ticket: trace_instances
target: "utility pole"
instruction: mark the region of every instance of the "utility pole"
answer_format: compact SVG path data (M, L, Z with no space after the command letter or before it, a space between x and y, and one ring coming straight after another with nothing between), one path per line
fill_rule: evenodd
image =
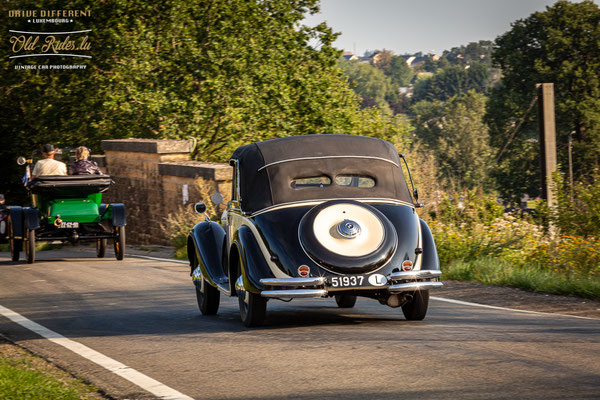
M553 192L554 187L553 174L557 169L556 144L555 114L554 105L554 87L553 83L540 83L536 85L538 93L538 109L539 131L541 158L542 186L542 197L546 200L549 207L556 205L556 199Z

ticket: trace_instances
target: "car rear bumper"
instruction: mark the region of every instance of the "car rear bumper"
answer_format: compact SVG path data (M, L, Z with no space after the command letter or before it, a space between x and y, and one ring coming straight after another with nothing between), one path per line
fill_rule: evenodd
M417 271L396 272L386 276L386 283L374 286L367 284L363 285L343 287L333 287L330 280L325 277L293 278L277 278L261 279L260 282L264 288L260 295L267 298L314 298L327 297L332 292L338 292L346 290L359 291L370 291L374 290L381 291L386 291L391 294L397 294L405 292L413 292L419 290L427 290L439 288L444 285L439 280L442 271L417 270Z

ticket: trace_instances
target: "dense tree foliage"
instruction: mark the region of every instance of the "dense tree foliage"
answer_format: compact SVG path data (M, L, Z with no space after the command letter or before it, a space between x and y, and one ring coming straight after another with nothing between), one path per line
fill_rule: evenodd
M363 107L377 107L385 113L391 114L390 105L398 101L398 87L393 84L391 79L385 75L383 71L369 64L363 63L356 61L347 61L340 59L339 64L347 77L350 85L361 98Z
M472 90L482 93L486 91L488 75L488 67L483 63L478 62L465 66L458 66L450 65L439 71L429 78L419 80L415 83L413 99L416 102L424 100L428 101L439 100L444 101L456 95L460 95Z
M385 50L378 53L377 62L374 63L374 66L382 71L385 75L389 77L394 85L401 87L405 87L409 85L414 75L413 72L406 62L406 61L402 56L394 55L394 53L388 50Z
M479 42L471 42L465 46L463 45L456 47L454 47L449 50L444 51L442 57L446 59L450 64L463 65L468 65L474 63L484 62L486 65L491 66L491 58L493 47L493 41L480 40Z
M444 102L439 101L431 102L423 101L416 103L413 107L413 111L416 116L414 122L416 137L426 148L435 154L441 179L445 182L447 188L458 187L474 188L485 185L492 155L487 128L483 121L486 100L485 96L472 90L462 95L457 95Z
M555 94L557 135L559 161L567 166L567 149L568 138L571 133L575 141L573 151L575 176L584 176L599 164L600 144L600 8L590 0L574 3L561 0L543 12L536 12L527 18L513 22L511 30L496 39L492 61L503 71L502 83L492 91L487 118L493 145L498 149L507 148L499 160L500 166L495 173L505 195L517 196L525 192L538 194L540 182L536 172L539 168L538 160L527 151L539 152L532 144L537 140L537 121L535 109L525 115L535 93L535 83L554 82ZM518 131L512 132L523 118L523 123ZM524 179L532 179L527 185L523 185Z
M315 27L301 26L304 15L318 11L318 0L270 0L264 1L220 0L147 2L140 0L113 0L91 3L81 0L62 1L51 0L1 2L0 9L1 26L24 30L32 27L25 19L8 18L8 9L92 9L92 17L78 19L70 25L36 24L36 31L52 31L58 28L91 29L92 59L84 62L88 69L80 71L27 71L14 69L16 61L3 57L0 61L1 128L5 142L0 155L13 183L19 172L13 164L14 156L46 142L62 146L87 145L98 152L101 139L134 137L151 138L197 138L196 158L207 160L224 160L236 146L248 142L286 135L316 133L349 133L397 136L406 131L397 120L389 124L377 114L359 110L359 99L349 87L341 71L336 65L340 52L331 45L336 36L324 23ZM18 63L71 63L72 59L48 57ZM5 55L11 52L9 40L3 40L0 45Z

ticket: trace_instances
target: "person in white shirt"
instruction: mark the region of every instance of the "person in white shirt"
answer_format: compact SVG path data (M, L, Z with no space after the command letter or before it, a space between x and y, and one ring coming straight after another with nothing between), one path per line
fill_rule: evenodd
M42 149L42 155L45 159L40 160L36 163L32 172L32 179L40 176L49 175L67 175L67 167L65 163L55 160L54 157L56 153L56 150L52 144L45 144Z

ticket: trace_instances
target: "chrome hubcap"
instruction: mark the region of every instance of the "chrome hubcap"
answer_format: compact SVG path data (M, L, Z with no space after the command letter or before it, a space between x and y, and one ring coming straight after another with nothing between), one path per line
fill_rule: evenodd
M338 224L337 229L337 233L341 236L345 238L350 239L354 238L360 234L361 230L360 225L354 221L346 219Z

